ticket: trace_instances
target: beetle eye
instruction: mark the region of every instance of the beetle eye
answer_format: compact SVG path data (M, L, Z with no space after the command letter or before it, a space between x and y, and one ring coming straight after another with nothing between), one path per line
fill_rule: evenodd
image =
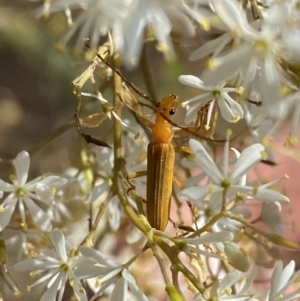
M174 115L175 113L175 109L171 109L169 113L170 115Z

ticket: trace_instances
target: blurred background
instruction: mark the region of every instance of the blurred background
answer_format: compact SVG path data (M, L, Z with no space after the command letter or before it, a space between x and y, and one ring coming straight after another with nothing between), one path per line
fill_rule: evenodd
M76 66L71 56L67 53L59 53L55 51L53 45L56 38L66 26L63 15L59 15L48 22L42 19L35 19L35 11L40 3L34 3L27 1L1 1L0 18L0 119L0 157L3 161L0 165L0 176L3 177L11 167L5 160L14 158L22 150L31 151L56 130L68 122L73 117L75 99L72 93L70 82L75 78L80 66ZM74 126L57 139L32 157L32 177L42 172L48 171L59 172L70 163L64 161L70 159L70 155L62 152L66 145L70 145L77 135Z

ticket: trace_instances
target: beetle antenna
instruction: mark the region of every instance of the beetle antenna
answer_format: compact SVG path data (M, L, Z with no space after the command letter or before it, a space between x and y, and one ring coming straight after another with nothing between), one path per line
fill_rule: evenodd
M141 97L147 100L156 105L156 102L151 99L148 95L142 92L132 83L125 78L120 71L113 66L112 65L112 64L107 61L98 53L97 52L97 57L107 66L112 69L115 73L119 75L122 80L136 93ZM85 41L85 46L90 49L90 44L89 46L88 41Z
M228 140L217 140L207 137L199 135L196 133L195 133L189 129L185 127L178 125L162 113L160 111L161 116L171 124L174 126L179 128L187 133L200 139L213 142L222 143L226 142Z

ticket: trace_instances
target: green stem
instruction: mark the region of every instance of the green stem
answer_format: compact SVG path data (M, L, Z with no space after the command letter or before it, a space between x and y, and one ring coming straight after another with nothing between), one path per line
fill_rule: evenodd
M191 271L184 266L178 257L178 255L180 251L176 246L171 247L165 242L161 239L156 236L153 236L153 240L166 254L169 258L172 263L172 266L183 274L194 286L197 290L203 294L205 290L204 286L200 283L198 278L195 277Z
M199 236L204 232L209 230L217 221L223 217L223 212L219 212L219 213L212 217L212 218L208 223L198 230L191 234L188 238L192 238L198 236Z
M119 121L115 118L113 119L114 127L114 182L116 189L120 202L129 218L134 224L140 230L147 235L148 230L146 226L142 222L142 221L135 212L129 203L127 199L127 195L122 182L123 180L122 174L122 170L124 167L124 160L122 160L121 151L121 125ZM118 109L118 102L120 101L118 92L121 88L122 82L121 84L121 79L118 75L114 73L113 77L114 87L114 107ZM120 118L121 110L115 110L115 112Z

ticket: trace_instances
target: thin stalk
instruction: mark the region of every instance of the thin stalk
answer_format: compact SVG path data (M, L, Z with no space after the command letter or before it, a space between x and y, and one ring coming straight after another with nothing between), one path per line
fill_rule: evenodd
M203 232L207 231L220 219L224 216L223 212L219 212L219 213L212 217L212 219L206 224L201 228L199 229L189 236L188 237L188 238L192 238L198 236L200 236Z
M100 222L102 217L109 202L113 195L113 192L111 191L105 200L100 206L95 219L88 234L87 235L80 244L81 245L93 246L94 245L93 240L97 228L99 223Z
M149 61L147 47L147 43L144 43L144 44L141 57L141 66L145 84L148 92L151 98L156 102L158 102L158 99L152 75L151 73Z
M157 250L156 246L152 241L149 245L159 265L162 275L164 279L166 286L171 284L170 280L167 274L163 261L162 257L159 254Z
M113 119L114 129L114 182L115 186L120 202L129 218L134 224L134 225L144 233L147 234L148 231L145 226L142 222L141 218L137 215L129 203L127 199L127 195L122 182L122 171L124 163L124 160L122 160L121 151L121 125L119 121L115 118ZM114 73L113 77L114 87L114 104L113 104L115 108L119 107L118 102L120 101L118 92L121 87L122 82L118 74ZM121 110L116 110L115 112L120 118L121 114ZM151 229L149 225L149 230Z
M29 151L30 156L32 156L42 149L48 145L57 138L75 125L75 122L73 117L66 122L66 123L62 125L57 129L50 135L43 140L35 146Z

